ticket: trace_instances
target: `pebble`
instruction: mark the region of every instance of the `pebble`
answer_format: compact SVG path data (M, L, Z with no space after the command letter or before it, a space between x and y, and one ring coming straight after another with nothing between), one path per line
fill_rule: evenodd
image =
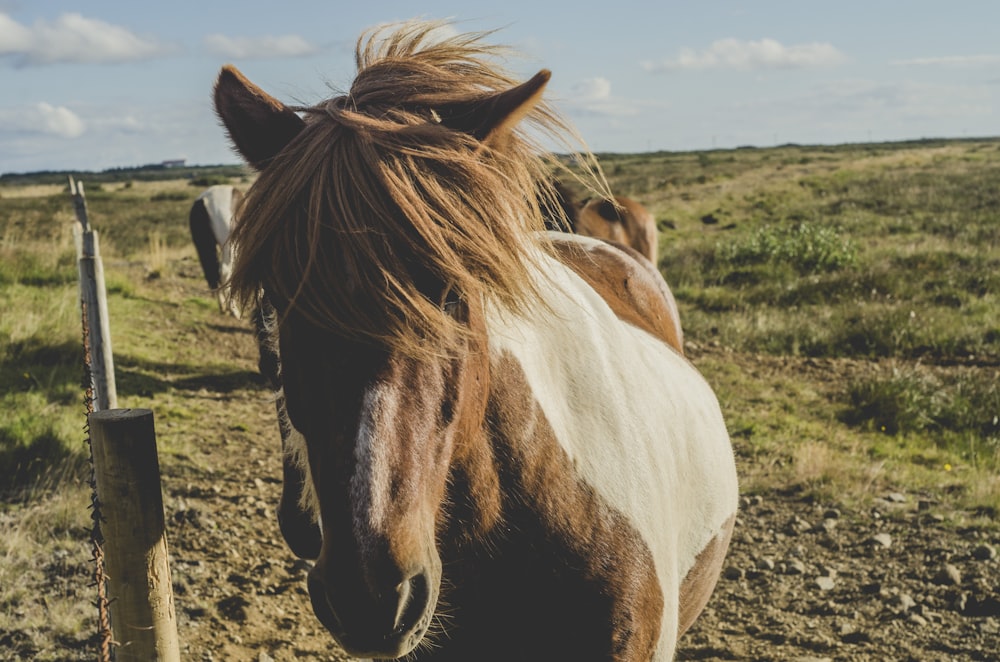
M996 548L989 544L982 544L972 550L972 557L982 561L993 560L997 558L998 553Z
M813 528L807 521L797 516L793 516L786 524L784 530L785 533L791 535L796 535L808 531Z
M739 580L744 578L745 572L741 569L733 566L729 566L724 570L723 575L725 579L730 580Z
M935 576L934 579L935 583L947 585L960 585L962 581L961 573L954 565L945 563Z
M889 549L892 545L892 536L888 533L883 532L875 534L866 541L868 546Z
M821 576L813 579L813 585L817 588L823 591L827 591L833 589L835 585L835 580L833 577Z
M786 561L784 565L784 573L790 575L801 575L805 573L806 567L802 561L796 558L794 558Z
M897 612L907 612L915 607L917 603L909 594L903 593L896 596L890 601L890 605L894 607Z
M979 630L986 634L1000 634L1000 624L995 618L989 617L983 620L979 625Z
M817 567L819 576L826 577L835 578L838 574L837 569L833 567L824 563L820 563Z

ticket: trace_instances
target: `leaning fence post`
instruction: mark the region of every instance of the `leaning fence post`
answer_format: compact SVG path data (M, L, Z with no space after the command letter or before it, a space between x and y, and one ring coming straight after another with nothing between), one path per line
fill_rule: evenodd
M90 227L82 182L76 182L69 176L69 185L78 224L74 226L74 237L77 249L82 320L88 345L85 349L89 356L89 366L94 388L94 399L93 406L96 411L117 408L117 396L104 274L99 248L98 233Z
M117 645L115 658L119 662L178 662L180 657L176 618L168 559L165 525L152 410L147 409L113 409L93 412L89 417L97 494L103 518L104 549L112 627Z

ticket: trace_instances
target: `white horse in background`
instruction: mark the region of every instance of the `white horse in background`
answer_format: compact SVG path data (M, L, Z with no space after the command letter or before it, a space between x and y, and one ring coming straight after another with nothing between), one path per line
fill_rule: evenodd
M217 296L220 312L227 313L237 318L242 318L242 312L228 294L228 282L234 258L233 250L228 240L236 207L243 196L242 192L231 185L216 185L208 188L196 199L191 209L189 219L191 233L207 283Z

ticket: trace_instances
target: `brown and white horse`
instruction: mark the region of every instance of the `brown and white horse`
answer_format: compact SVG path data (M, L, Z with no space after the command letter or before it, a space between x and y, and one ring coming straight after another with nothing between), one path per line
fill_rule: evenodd
M547 166L521 129L523 120L557 132L567 129L541 98L550 74L545 70L521 85L493 64L496 53L477 34L430 40L437 23L409 23L358 40L358 73L348 94L308 107L289 107L257 88L233 67L224 67L215 86L216 109L237 149L258 172L233 233L238 253L230 283L240 301L273 304L272 329L280 360L279 407L283 412L286 469L280 515L283 533L294 552L316 560L307 582L315 614L348 653L362 657L439 661L672 660L678 638L704 608L717 581L737 513L737 479L731 445L716 396L680 350L679 326L660 273L626 249L592 238L545 232L535 190L545 183Z
M229 238L235 210L243 196L241 191L230 185L215 185L207 188L194 202L189 214L189 226L206 282L217 297L220 311L241 318L241 312L229 298L226 284L232 268L233 254Z

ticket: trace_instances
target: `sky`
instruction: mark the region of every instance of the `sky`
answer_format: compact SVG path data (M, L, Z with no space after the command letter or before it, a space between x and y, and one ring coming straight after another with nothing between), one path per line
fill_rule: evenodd
M129 0L0 0L0 173L133 167L184 158L190 166L239 163L213 112L210 90L222 64L234 64L252 81L285 103L313 104L349 87L354 75L353 48L360 33L373 26L413 18L452 20L457 31L497 30L489 41L511 46L520 54L504 63L525 79L544 67L553 73L546 95L596 152L688 151L795 143L814 145L935 138L1000 136L1000 2L993 0L837 0L618 0L561 2L537 0L349 0L219 0L148 2Z

